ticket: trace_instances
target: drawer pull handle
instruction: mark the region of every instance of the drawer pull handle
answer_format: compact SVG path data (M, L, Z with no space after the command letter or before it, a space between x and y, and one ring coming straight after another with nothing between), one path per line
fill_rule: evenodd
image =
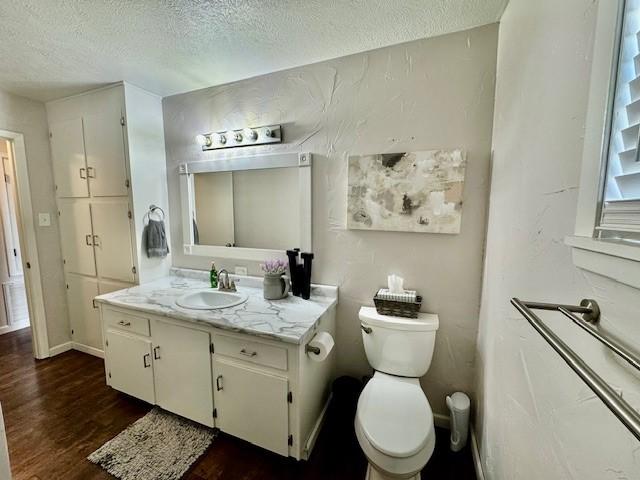
M143 355L143 362L144 368L148 368L152 366L151 365L150 360L147 364L147 359L151 360L150 359L150 354L148 353Z
M257 356L257 352L256 351L252 351L250 352L243 348L243 349L240 350L240 354L250 357L254 357Z
M98 235L93 235L93 244L96 246L101 246L100 239Z
M126 322L123 320L119 321L118 324L122 326L127 327L131 326L131 322Z
M218 375L216 379L216 390L219 391L223 390L222 379L222 375Z
M95 168L93 167L88 167L87 170L87 176L90 178L95 178Z
M80 178L85 179L87 178L86 174L86 170L83 166L83 168L80 168L79 171Z
M86 243L88 246L92 246L91 240L92 236L91 234L87 234L86 236L85 234L85 239Z
M371 328L366 326L362 324L361 323L361 328L366 334L370 334L372 333L372 329Z
M153 348L153 353L154 359L158 360L159 359L161 358L159 352L160 347L158 346L157 346Z

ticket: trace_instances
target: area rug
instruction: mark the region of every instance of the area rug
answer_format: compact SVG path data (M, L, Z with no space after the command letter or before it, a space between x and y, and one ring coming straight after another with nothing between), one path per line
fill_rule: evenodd
M159 408L155 408L146 415L128 427L114 438L89 455L88 460L100 466L113 476L123 480L179 480L189 468L206 450L215 438L214 430L169 413Z

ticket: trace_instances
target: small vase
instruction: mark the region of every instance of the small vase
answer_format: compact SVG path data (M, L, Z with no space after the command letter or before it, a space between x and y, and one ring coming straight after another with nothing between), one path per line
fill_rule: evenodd
M289 278L280 274L265 274L263 281L263 290L264 298L268 300L276 300L281 299L287 296L289 292Z

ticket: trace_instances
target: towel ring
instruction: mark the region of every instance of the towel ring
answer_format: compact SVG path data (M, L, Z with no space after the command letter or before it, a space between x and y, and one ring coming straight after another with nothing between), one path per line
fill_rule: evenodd
M156 215L158 210L162 213L161 220L162 221L166 220L165 219L165 214L164 210L160 207L153 204L149 206L149 209L145 216L148 219L150 219L150 216L155 213Z

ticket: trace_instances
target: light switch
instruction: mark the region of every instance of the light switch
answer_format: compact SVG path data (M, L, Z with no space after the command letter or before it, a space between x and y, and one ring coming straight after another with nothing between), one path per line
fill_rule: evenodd
M40 213L38 214L39 226L46 227L51 226L51 221L50 214L48 213Z

